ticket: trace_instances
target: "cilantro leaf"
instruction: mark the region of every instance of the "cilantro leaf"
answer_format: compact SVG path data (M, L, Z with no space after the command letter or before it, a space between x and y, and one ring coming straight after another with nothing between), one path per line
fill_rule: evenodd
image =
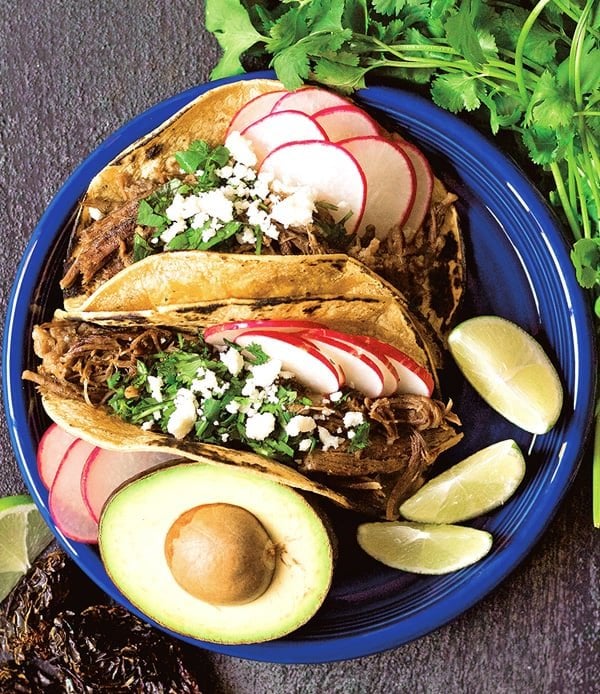
M451 16L446 20L445 27L448 44L462 54L466 60L470 61L475 66L480 67L485 61L485 55L479 41L479 37L474 25L474 15L471 0L463 0L457 13Z
M205 18L206 28L215 35L224 53L217 65L210 74L212 79L243 73L243 68L239 59L242 53L257 43L262 42L266 39L254 28L247 11L239 0L206 0Z
M147 198L140 201L138 208L137 224L147 227L160 228L164 228L168 221L166 217L161 214L157 214Z
M571 253L571 259L575 267L577 279L581 286L585 288L590 289L600 284L600 237L580 239L574 243Z
M482 88L478 82L472 76L459 73L441 75L434 79L431 88L431 95L435 103L443 108L452 112L457 113L463 110L471 111L476 109L481 105L480 92Z
M406 0L373 0L372 3L375 10L382 15L389 16L398 16L406 4Z

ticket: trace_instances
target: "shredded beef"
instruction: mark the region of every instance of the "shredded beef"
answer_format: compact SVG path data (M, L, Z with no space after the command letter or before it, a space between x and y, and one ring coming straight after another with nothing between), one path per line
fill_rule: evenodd
M354 393L332 412L316 394L312 406L297 405L298 411L316 418L327 416L327 429L343 432L343 416L345 411L361 412L370 425L368 445L359 450L351 451L351 440L341 435L338 449L315 449L296 462L298 469L313 479L347 495L358 509L370 514L391 518L397 517L399 504L423 483L425 473L441 453L458 442L462 436L453 428L460 423L450 404L418 395L401 395L383 398L367 398ZM34 328L34 346L36 353L42 360L37 373L25 372L24 378L37 384L43 392L53 392L63 397L81 398L96 406L104 404L111 393L107 381L116 370L125 370L131 377L137 373L137 359L177 346L177 335L175 331L155 327L127 329L101 326L66 320L57 320Z

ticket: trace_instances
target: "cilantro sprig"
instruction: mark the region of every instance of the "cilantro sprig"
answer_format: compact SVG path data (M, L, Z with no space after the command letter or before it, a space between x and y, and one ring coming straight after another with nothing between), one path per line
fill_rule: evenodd
M207 443L238 446L290 464L299 453L301 442L312 451L317 444L316 432L306 432L293 436L287 433L286 427L295 413L309 411L313 403L298 388L294 381L283 380L275 384L275 395L258 400L244 389L252 375L252 368L266 364L270 360L259 345L252 344L244 348L245 366L238 374L232 375L226 365L201 339L179 337L179 343L168 349L138 360L136 373L132 376L123 371L117 370L108 378L107 385L112 394L107 403L117 415L126 421L167 432L170 418L176 408L176 401L181 388L195 392L199 415L193 425L192 437ZM276 425L271 435L261 440L250 437L246 428L249 412L273 415ZM369 444L369 424L363 423L357 427L348 447L351 452L360 450ZM212 375L209 390L205 392L193 383L208 373ZM238 346L228 343L228 348L240 350ZM160 395L157 399L157 382Z
M600 5L597 0L537 0L526 7L516 0L287 0L277 3L243 0L227 0L225 12L221 0L206 0L206 27L216 35L224 54L211 75L216 78L243 72L243 63L250 60L272 66L287 89L296 89L309 79L348 94L366 85L367 77L391 78L410 83L429 93L435 104L454 113L466 112L477 126L511 138L530 165L537 181L571 232L571 255L579 283L591 292L596 315L600 320L600 69ZM600 400L597 407L593 470L594 488L593 514L595 527L600 527Z

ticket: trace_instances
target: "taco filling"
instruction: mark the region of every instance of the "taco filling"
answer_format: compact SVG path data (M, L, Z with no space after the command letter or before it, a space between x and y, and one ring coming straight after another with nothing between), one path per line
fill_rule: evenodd
M443 340L459 303L464 285L464 254L455 206L456 197L433 175L423 154L396 134L387 133L363 111L348 102L344 108L365 119L376 134L337 140L323 132L322 141L300 139L275 146L267 157L248 129L234 130L236 107L244 103L244 89L252 89L251 84L225 86L199 99L102 170L89 186L74 228L62 283L66 309L80 308L98 287L137 261L151 255L174 251L213 251L244 254L315 255L344 252L365 264L406 294L413 309L425 317ZM285 148L284 166L267 163ZM258 81L257 90L277 89L277 84ZM406 197L406 209L394 211L394 202ZM322 170L332 165L325 184L318 179ZM423 209L416 221L409 211L418 205ZM405 163L404 174L398 173L393 165ZM319 123L318 115L303 117ZM387 197L377 197L387 185ZM319 161L319 149L328 153ZM218 105L220 114L212 123ZM260 122L279 114L270 114Z
M399 502L422 484L424 473L442 451L456 444L461 438L454 428L459 422L449 405L423 395L396 392L385 397L368 397L352 388L344 387L324 395L307 387L277 359L268 356L259 344L250 343L243 348L230 342L218 347L207 344L198 333L155 327L119 328L98 326L77 321L57 320L34 328L35 351L43 359L37 373L25 372L25 378L38 384L41 394L58 396L62 400L83 402L149 432L158 432L184 451L194 442L241 451L249 451L300 471L311 479L350 498L355 508L380 516L396 517Z

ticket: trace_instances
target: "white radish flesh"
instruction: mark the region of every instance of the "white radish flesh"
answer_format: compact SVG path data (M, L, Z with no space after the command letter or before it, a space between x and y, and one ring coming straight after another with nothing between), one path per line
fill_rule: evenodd
M58 530L66 537L80 542L93 543L97 541L97 524L86 505L81 490L81 476L88 457L95 450L96 446L80 439L72 444L63 458L50 489L49 500L49 508L51 516Z
M319 141L287 143L271 152L264 161L259 171L268 173L289 188L310 188L315 200L334 206L330 212L336 221L341 221L348 213L352 213L345 222L345 228L348 233L354 232L358 227L362 218L367 194L367 184L365 175L356 160L348 151L334 143Z
M98 448L88 457L82 471L81 480L81 490L87 508L95 521L99 520L104 504L111 494L122 484L143 472L166 462L176 457L172 453L145 451L114 451Z
M402 226L412 208L416 192L416 181L414 169L408 157L397 145L380 136L368 136L343 140L338 143L355 157L367 178L368 184L365 208L358 231L359 235L363 235L370 226L374 227L377 238L385 238L391 230Z
M403 223L403 231L407 241L411 241L417 231L421 226L429 210L430 206L434 182L434 177L428 161L422 152L415 146L407 142L402 142L397 144L409 158L415 172L415 196L412 207L407 217Z
M310 329L321 328L326 327L315 321L301 320L257 319L256 320L240 321L233 321L207 327L204 331L203 335L204 339L208 344L220 346L225 344L225 341L234 342L238 335L249 330L260 329L266 329L270 331L295 332L301 332Z
M351 105L350 101L332 92L321 89L317 87L309 87L281 96L272 109L273 112L292 109L301 111L307 115L311 115L326 108L337 106L346 106Z
M322 127L329 139L333 142L355 137L364 136L376 136L380 134L380 130L377 124L362 110L352 105L348 106L337 106L328 108L318 112L312 116L317 123Z
M384 376L378 365L365 354L345 343L332 338L324 337L312 337L307 335L307 339L315 345L325 356L339 364L345 375L346 385L371 398L382 397L384 389Z
M235 131L240 132L252 123L269 114L273 106L285 95L290 93L284 90L278 90L259 95L252 99L242 106L236 113L231 121L226 134L227 136Z
M259 166L267 155L276 148L291 141L316 140L327 140L324 129L312 118L299 111L280 111L266 116L254 122L242 131L241 135L250 141L254 152L257 158L257 166Z
M297 380L311 390L318 393L329 393L336 392L344 383L344 373L338 365L319 352L313 344L295 335L288 333L270 333L266 331L253 330L239 335L236 339L236 343L243 347L247 347L252 344L258 344L269 357L281 361L283 370L293 373Z
M50 489L62 460L68 449L79 438L59 427L56 423L52 423L44 433L38 445L37 452L37 467L40 478L46 489Z

